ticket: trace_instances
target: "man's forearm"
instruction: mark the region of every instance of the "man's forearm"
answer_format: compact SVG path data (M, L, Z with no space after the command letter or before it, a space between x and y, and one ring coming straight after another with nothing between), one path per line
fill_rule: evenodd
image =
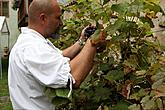
M76 84L73 86L78 87L88 74L90 71L93 65L93 61L96 51L96 47L92 46L92 44L91 44L89 39L88 39L84 47L78 55L70 61L71 71L71 72L73 76L76 81Z
M63 56L68 57L71 59L73 59L80 51L82 47L80 45L78 41L76 43L69 47L63 50Z

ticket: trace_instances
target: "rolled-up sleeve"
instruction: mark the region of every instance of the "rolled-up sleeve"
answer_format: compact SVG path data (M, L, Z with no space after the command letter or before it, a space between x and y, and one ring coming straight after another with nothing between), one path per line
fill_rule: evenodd
M70 72L71 71L69 61L70 63L70 59L66 57L65 57L60 53L56 50L50 48L49 46L45 45L46 46L41 45L41 46L30 48L26 48L24 54L24 61L27 68L29 72L28 74L30 74L37 80L42 84L49 87L55 88L66 87L69 79L70 80L71 79L74 84L75 81Z

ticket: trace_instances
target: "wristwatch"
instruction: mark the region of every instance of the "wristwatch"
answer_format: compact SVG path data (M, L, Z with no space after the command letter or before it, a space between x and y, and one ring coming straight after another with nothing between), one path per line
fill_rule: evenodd
M84 46L85 45L85 41L80 39L79 38L78 42L80 46Z

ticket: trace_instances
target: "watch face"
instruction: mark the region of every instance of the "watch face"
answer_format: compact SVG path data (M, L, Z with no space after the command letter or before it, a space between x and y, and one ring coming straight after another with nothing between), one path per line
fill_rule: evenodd
M83 46L85 43L86 42L80 39L78 41L80 46Z

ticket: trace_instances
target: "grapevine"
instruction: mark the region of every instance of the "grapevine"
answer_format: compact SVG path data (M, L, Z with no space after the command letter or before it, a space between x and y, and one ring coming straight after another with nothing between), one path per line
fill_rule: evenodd
M158 40L155 37L151 29L154 27L152 20L156 18L156 15L159 11L163 16L164 14L159 4L158 0L128 0L128 2L120 2L117 0L77 0L75 4L66 7L62 6L65 11L64 14L71 13L72 17L63 20L64 24L63 29L61 34L68 37L61 38L57 41L53 41L54 45L62 49L74 43L80 34L83 28L90 24L95 24L97 28L102 25L107 35L106 41L106 45L104 45L104 49L96 55L95 60L95 65L86 79L81 85L80 88L73 91L72 101L68 103L56 108L62 110L66 109L71 110L98 110L96 109L103 110L165 110L165 62L165 58L164 51ZM96 29L92 30L94 31L88 32L85 33L92 33L90 34L85 34L90 37Z

